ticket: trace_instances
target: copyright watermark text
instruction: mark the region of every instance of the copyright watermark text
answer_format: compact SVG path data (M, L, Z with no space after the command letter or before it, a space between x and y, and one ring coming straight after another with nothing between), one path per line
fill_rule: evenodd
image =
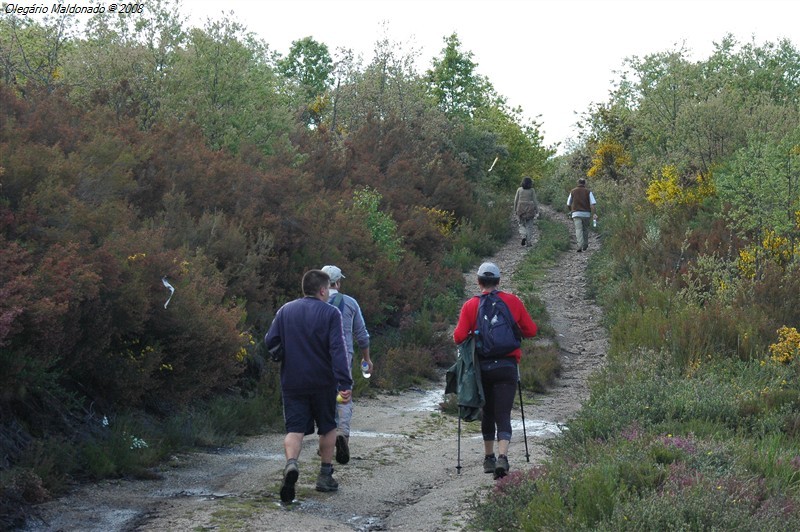
M122 14L140 14L144 12L146 3L135 3L83 4L79 2L67 3L55 2L51 3L45 2L26 3L20 2L14 3L10 2L8 3L2 2L2 12L6 14L12 14L20 16L47 15L67 15L74 14L78 15L85 14L89 15L107 13Z

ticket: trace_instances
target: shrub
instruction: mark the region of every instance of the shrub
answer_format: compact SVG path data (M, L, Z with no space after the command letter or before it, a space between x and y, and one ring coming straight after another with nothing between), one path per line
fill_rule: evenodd
M381 365L376 367L376 371L372 378L378 378L380 383L391 383L393 387L401 389L414 385L418 385L426 381L437 379L436 365L433 359L433 354L430 349L409 344L389 348L381 358Z
M616 491L619 485L617 473L611 465L601 463L596 465L591 465L581 471L576 473L577 477L569 494L569 499L576 521L591 528L613 513L616 500Z
M547 484L546 475L546 469L542 467L535 467L527 471L512 470L506 477L499 479L485 501L477 501L475 520L474 526L481 530L504 530L517 528L521 517L530 514L526 507L538 497L540 483Z
M544 393L555 381L557 377L561 375L562 366L560 360L560 352L557 346L553 345L532 344L523 342L523 354L519 366L522 387L525 391L530 392Z

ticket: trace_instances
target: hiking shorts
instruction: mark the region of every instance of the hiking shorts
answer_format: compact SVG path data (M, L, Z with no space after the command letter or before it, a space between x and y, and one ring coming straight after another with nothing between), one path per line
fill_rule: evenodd
M306 435L313 434L315 425L317 429L317 434L322 435L326 434L332 430L336 429L336 397L337 391L334 386L329 389L317 390L306 392L283 392L283 407L286 433L302 433Z

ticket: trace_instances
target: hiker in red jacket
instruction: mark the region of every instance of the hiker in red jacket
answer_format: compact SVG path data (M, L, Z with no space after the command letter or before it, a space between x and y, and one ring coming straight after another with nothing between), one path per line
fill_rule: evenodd
M506 475L509 469L507 454L512 433L511 422L511 411L519 377L518 366L522 352L517 348L505 355L490 359L481 358L480 363L481 382L485 398L481 423L481 428L485 449L484 472L493 473L496 479ZM500 280L500 270L494 263L486 262L479 267L477 281L483 295L494 291L507 306L523 338L530 338L536 335L538 329L521 300L514 294L497 290ZM454 340L456 344L462 343L475 331L480 297L473 297L466 301L462 307L457 325L454 332ZM498 456L495 458L494 447L495 438L498 442Z

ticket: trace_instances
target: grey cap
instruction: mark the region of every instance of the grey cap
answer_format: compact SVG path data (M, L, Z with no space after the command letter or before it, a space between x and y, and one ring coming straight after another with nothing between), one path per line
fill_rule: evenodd
M485 262L479 267L478 272L478 277L491 278L500 278L500 271L498 267L493 263L489 262Z
M339 267L332 265L327 265L323 267L322 266L321 270L329 275L331 283L334 283L345 277L342 272L342 271Z

